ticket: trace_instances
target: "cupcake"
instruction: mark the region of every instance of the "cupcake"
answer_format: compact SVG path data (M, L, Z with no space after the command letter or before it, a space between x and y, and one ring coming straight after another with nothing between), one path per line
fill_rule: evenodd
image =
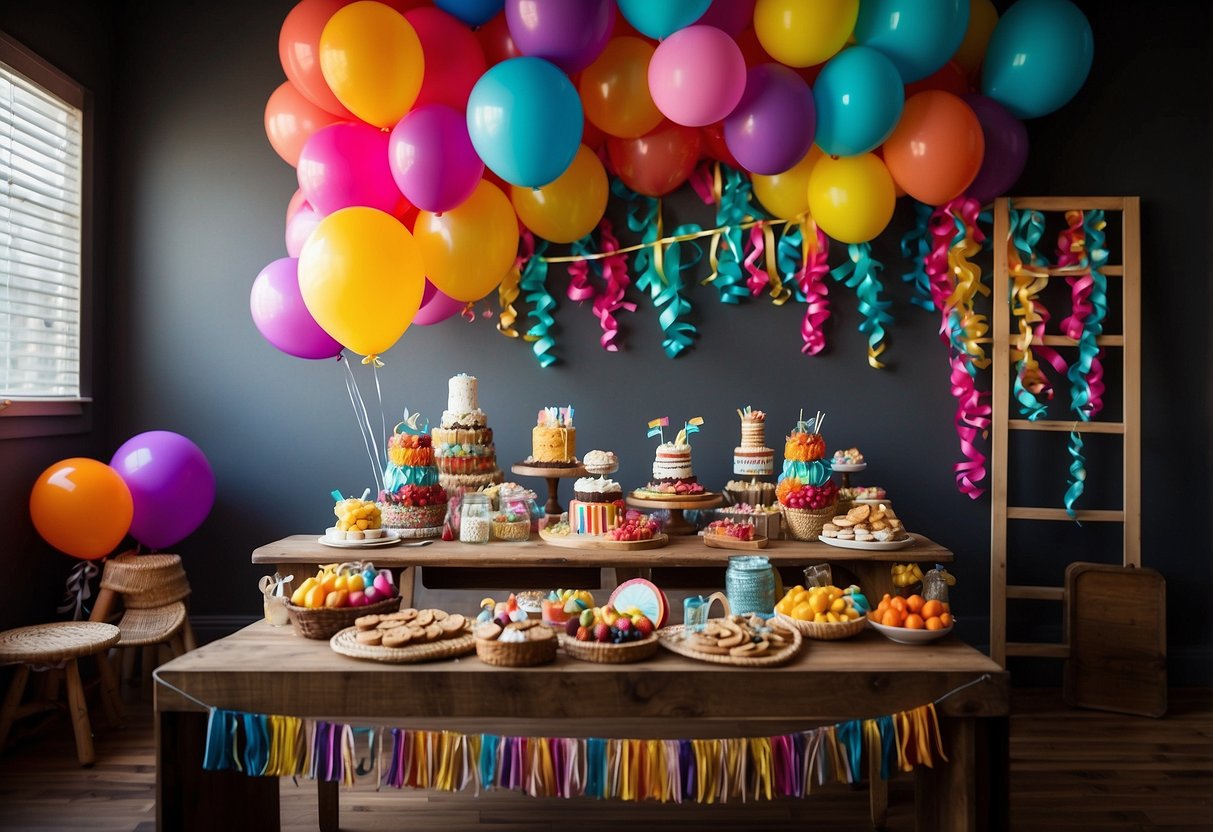
M618 456L612 451L593 450L585 454L583 461L583 466L589 474L602 475L612 473L618 469Z
M622 487L618 482L604 477L590 478L592 477L578 478L574 484L574 495L576 500L588 503L609 503L618 501L623 499Z

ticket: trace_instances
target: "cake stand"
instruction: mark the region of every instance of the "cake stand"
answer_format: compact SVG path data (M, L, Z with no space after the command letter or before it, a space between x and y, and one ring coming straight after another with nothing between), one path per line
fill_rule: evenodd
M515 474L527 477L536 477L545 479L547 484L547 501L544 507L547 518L558 517L565 512L558 500L559 480L564 479L586 477L587 473L584 467L579 464L567 467L537 466L521 462L511 465L511 471Z
M627 506L642 509L664 509L669 511L669 519L662 530L669 535L689 535L696 534L697 528L684 518L684 510L704 510L721 506L723 499L720 493L705 492L691 497L649 498L629 494L626 499Z
M831 467L833 472L841 473L842 477L843 487L847 488L851 487L850 482L850 474L852 473L864 471L867 466L866 462L854 464L838 463L833 463Z

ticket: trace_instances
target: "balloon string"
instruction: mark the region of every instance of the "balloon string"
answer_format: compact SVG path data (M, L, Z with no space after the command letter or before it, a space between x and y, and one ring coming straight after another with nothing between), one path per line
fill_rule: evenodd
M386 445L388 433L386 427L386 419L382 393L377 371L378 367L373 365L372 370L377 396L381 420L381 432L379 436L385 439L385 454L386 456ZM380 491L383 487L383 473L382 462L379 466L380 476Z
M372 465L372 481L379 484L382 480L382 473L379 469L376 453L372 451L372 441L370 435L369 423L365 415L365 406L359 412L359 405L361 401L361 396L357 389L357 384L347 359L340 362L346 367L346 375L345 382L355 417L364 441L364 446Z

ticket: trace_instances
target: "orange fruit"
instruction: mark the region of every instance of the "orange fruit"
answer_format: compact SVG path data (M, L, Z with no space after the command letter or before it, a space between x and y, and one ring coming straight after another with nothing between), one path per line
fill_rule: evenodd
M877 606L876 611L883 612L889 608L889 602L886 595L886 600L882 600Z
M917 613L921 611L926 600L921 595L913 594L906 599L906 605L909 611L913 613Z
M900 596L895 596L890 601L890 606L899 612L905 613L907 607L906 600Z
M925 602L922 607L921 614L925 620L926 619L939 616L943 611L943 607L940 601L932 599Z
M919 614L909 614L905 621L905 627L909 629L924 629L924 620Z
M947 612L940 614L940 621L944 629L952 627L954 622L951 614Z
M933 616L925 619L925 628L928 630L935 631L943 629L943 625L939 616Z
M946 612L950 612L950 604L947 602L942 602L943 611Z
M879 622L883 625L887 626L898 627L902 624L901 619L896 610L891 609L884 612Z

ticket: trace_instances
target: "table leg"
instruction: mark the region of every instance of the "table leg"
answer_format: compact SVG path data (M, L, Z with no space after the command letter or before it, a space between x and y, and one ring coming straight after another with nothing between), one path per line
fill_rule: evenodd
M339 785L337 781L331 781L317 780L318 804L318 824L321 832L339 832Z
M401 568L398 579L398 588L400 597L402 601L402 606L407 607L412 607L414 599L417 573L419 567L409 566Z
M977 787L979 766L987 767L989 760L977 760L975 744L977 730L974 717L941 719L941 726L948 763L936 759L933 769L923 766L916 767L916 829L920 832L971 832L978 829L988 829L987 825L978 826Z
M123 712L119 690L112 663L107 650L96 654L100 684L100 694L108 725L115 726L121 722Z
M976 736L975 749L976 759L982 762L977 771L977 817L983 828L998 832L1006 832L1009 828L1010 803L1009 792L1009 716L982 719L976 722Z
M66 683L69 711L73 727L79 762L84 766L91 766L95 760L95 756L91 728L88 715L87 706L79 673L78 663L76 659L68 659L65 664Z

